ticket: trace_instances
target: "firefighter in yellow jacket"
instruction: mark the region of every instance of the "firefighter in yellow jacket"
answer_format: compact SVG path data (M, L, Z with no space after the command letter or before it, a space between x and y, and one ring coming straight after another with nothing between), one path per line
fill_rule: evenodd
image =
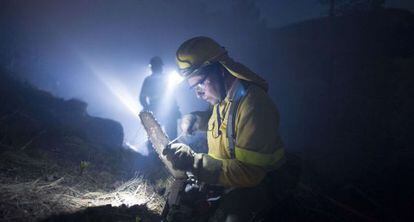
M257 212L270 203L269 196L263 183L269 172L276 170L284 163L284 150L282 141L278 131L279 121L279 115L276 107L267 93L268 85L265 80L260 77L245 66L232 60L225 49L212 39L207 37L195 37L184 42L177 51L176 58L180 72L198 97L209 103L213 107L210 111L187 114L183 118L181 127L184 132L189 133L195 130L207 130L208 154L196 153L186 144L178 143L172 144L169 150L165 153L175 168L192 172L200 181L225 187L228 191L214 216L217 221L250 221Z

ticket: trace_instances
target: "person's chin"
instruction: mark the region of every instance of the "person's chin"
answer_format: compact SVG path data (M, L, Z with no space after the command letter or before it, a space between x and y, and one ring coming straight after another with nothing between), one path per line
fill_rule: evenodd
M211 105L215 105L219 103L219 101L215 99L211 99L208 101Z
M212 105L214 105L212 102L212 100L208 98L204 98L203 100L208 103Z

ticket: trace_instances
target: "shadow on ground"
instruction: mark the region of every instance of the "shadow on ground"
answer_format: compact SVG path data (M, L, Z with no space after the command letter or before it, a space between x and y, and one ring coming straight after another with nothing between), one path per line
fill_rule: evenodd
M90 207L78 212L68 214L64 214L54 215L43 220L40 221L45 222L55 222L59 221L70 222L74 221L79 222L89 222L98 221L102 222L111 221L120 221L127 222L129 221L134 222L138 221L140 222L159 221L161 220L160 216L153 212L147 209L146 205L137 205L130 207L123 205L119 207L114 207L110 205L106 205L104 206L94 207Z

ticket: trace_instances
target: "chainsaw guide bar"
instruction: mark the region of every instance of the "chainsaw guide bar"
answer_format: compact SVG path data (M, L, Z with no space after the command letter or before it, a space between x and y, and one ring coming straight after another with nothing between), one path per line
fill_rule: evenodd
M184 171L176 170L173 168L171 162L167 160L165 155L162 155L163 151L170 142L169 138L163 130L161 126L155 118L152 112L146 111L141 111L139 114L140 119L147 133L149 139L152 144L152 146L167 169L172 176L176 179L184 179L188 177Z

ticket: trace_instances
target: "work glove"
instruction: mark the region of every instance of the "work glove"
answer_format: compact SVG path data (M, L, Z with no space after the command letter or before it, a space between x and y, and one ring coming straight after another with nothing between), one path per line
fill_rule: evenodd
M199 180L211 184L217 184L221 170L222 166L222 162L219 160L213 158L207 154L201 153L195 153L188 145L180 143L174 143L164 149L163 153L166 157L171 163L173 168L177 170L188 171L192 172Z
M195 154L193 150L187 145L182 143L173 143L165 148L163 151L163 155L165 155L168 161L169 160L170 161L174 169L179 170L186 171L190 171L193 169Z
M198 130L197 118L194 114L187 114L183 116L181 120L181 124L180 127L182 131L185 135L191 135L196 131Z

